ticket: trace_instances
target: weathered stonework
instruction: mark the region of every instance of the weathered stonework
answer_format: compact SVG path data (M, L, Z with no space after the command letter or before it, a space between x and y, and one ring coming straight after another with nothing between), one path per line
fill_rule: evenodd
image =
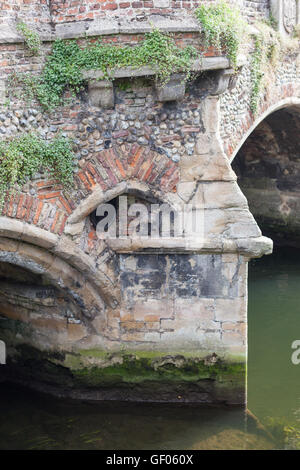
M13 2L0 12L4 25L0 35L0 136L7 139L24 131L38 131L47 141L61 132L75 140L76 163L73 189L66 193L60 184L43 173L7 194L0 215L0 338L6 340L8 351L7 378L67 396L100 399L158 400L245 403L245 369L247 350L247 264L249 259L271 253L273 243L263 235L248 207L248 201L240 189L230 162L256 125L274 110L300 104L298 50L286 53L261 101L257 117L250 112L251 81L251 49L245 51L245 57L239 57L236 76L228 59L210 49L203 51L198 26L190 19L189 10L198 3L172 2L93 2L83 5L52 1L50 11L46 3L30 1L21 9ZM86 87L79 96L71 97L69 103L48 114L35 102L25 103L17 88L9 106L3 102L10 72L40 73L55 37L76 38L83 47L89 37L101 37L104 42L122 46L137 44L149 29L152 18L164 30L173 31L177 46L194 45L205 56L193 65L194 80L187 84L176 75L161 89L153 78L154 72L148 67L133 70L128 68L118 69L112 81L104 80L103 71L86 71ZM135 197L140 201L165 203L182 210L187 203L202 209L203 217L203 237L174 237L157 239L133 237L99 240L92 217L99 204L112 201L120 195ZM44 39L40 56L31 56L16 30L15 11L19 20L31 17ZM237 1L249 23L268 16L268 1ZM251 154L246 164L251 166L254 158ZM30 367L34 357L37 368Z

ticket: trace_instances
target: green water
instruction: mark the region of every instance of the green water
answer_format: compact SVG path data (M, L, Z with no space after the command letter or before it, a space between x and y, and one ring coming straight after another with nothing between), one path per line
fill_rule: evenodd
M263 420L267 416L285 419L290 422L297 422L297 413L300 408L300 365L294 365L290 359L293 351L291 347L292 341L300 339L300 253L290 250L282 249L270 256L251 262L249 269L248 340L249 347L248 354L248 407Z
M248 380L248 406L263 423L271 424L274 438L250 423L246 426L244 416L240 409L181 405L168 405L109 403L100 404L64 401L18 388L2 383L0 390L0 449L171 449L276 449L288 446L283 441L282 430L284 425L299 426L297 411L300 407L300 365L293 365L291 361L291 343L300 337L300 253L282 251L271 256L251 262L249 273L249 353ZM293 434L292 446L297 445L298 435Z

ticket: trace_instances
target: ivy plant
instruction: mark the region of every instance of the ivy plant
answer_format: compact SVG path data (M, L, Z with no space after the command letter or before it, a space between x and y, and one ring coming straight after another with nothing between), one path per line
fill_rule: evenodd
M51 176L53 176L61 182L66 189L71 187L73 179L74 161L74 157L71 140L65 137L60 134L51 141L45 141L38 135L31 133L26 133L7 141L0 142L0 204L2 205L7 191L13 191L16 185L22 186L38 172L42 169L48 171Z
M206 47L212 46L213 47L220 52L224 52L230 59L233 67L236 68L237 64L237 58L240 45L247 35L247 23L243 20L239 10L231 5L222 0L216 3L202 5L195 10L195 15L201 26L201 31L204 37Z
M17 24L16 28L22 35L24 37L25 43L29 50L31 51L33 55L38 55L40 51L41 45L41 41L39 35L36 31L31 30L24 22L21 22Z
M251 111L255 114L258 108L260 97L267 81L268 72L275 66L280 54L281 44L279 33L275 31L269 22L258 22L255 24L257 32L254 36L254 49L251 58L251 90L250 105Z

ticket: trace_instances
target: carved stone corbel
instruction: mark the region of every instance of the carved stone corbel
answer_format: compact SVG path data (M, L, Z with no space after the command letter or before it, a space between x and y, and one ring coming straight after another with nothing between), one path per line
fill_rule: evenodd
M232 81L232 77L234 76L234 70L232 69L227 69L216 72L214 79L215 84L210 94L213 95L219 95L225 92L230 86L234 87L234 81Z

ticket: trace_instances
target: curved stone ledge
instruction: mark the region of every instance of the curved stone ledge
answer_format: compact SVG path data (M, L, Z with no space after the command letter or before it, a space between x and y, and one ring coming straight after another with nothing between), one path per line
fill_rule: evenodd
M133 239L115 239L107 240L107 244L115 251L119 253L132 253L136 252L143 253L217 253L239 253L250 258L262 257L260 256L271 254L273 249L273 243L271 239L262 236L260 237L233 239L207 239L187 238L155 239L143 239L137 237Z
M24 222L3 217L0 217L0 236L8 239L12 239L18 242L25 242L34 246L37 250L41 248L46 250L59 258L74 268L80 273L100 291L107 304L114 308L119 303L112 293L112 281L93 263L88 255L80 250L77 246L65 236L59 238L58 236L38 227L32 226Z

